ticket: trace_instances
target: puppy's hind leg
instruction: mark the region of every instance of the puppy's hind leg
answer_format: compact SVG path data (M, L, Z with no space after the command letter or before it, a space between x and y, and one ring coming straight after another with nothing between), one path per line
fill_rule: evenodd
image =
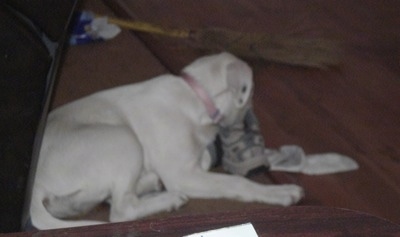
M50 195L42 201L48 212L52 215L57 218L67 218L76 217L80 215L85 214L95 207L97 205L102 202L105 196L98 193L94 195L87 191L78 190L70 194L65 195L61 196Z
M153 214L164 211L170 211L178 208L185 204L188 200L186 196L180 193L174 192L158 192L156 194L139 198L133 193L127 193L115 198L118 195L113 195L113 199L111 205L110 221L113 222L129 221L134 220Z
M136 194L139 196L145 195L149 193L162 191L163 187L162 183L158 175L152 172L143 172L140 177L136 185Z

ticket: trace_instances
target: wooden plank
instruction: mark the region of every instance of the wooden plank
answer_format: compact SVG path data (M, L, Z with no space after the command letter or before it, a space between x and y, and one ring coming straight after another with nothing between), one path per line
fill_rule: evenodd
M55 96L53 100L53 108L95 92L117 86L141 81L168 72L165 68L140 40L128 32L124 31L115 38L109 41L98 43L68 47L62 67L60 75L55 91ZM92 11L100 15L109 16L113 14L101 1L84 1L80 9Z
M199 215L190 215L174 216L167 218L153 219L130 222L126 222L84 227L70 228L8 234L7 237L16 236L85 236L89 237L106 236L162 236L167 237L184 236L195 233L248 223L251 223L259 236L398 236L400 232L400 226L364 213L357 212L343 209L322 207L290 207L286 208L261 208L256 210L234 211L211 213Z
M273 72L262 80L257 82L265 84L260 88L267 88L261 98L256 98L257 101L263 101L258 104L259 117L263 120L266 113L270 117L275 118L264 131L267 138L267 143L271 142L277 146L290 143L299 144L310 153L315 153L331 151L337 151L355 158L362 165L359 171L349 173L317 177L313 176L291 175L279 173L271 175L279 182L295 182L301 184L306 190L306 198L302 204L321 204L331 206L341 206L370 212L378 215L397 219L399 215L398 210L392 208L398 200L399 196L397 184L373 163L376 158L364 153L358 142L363 137L358 137L357 133L347 132L349 128L341 124L337 125L337 119L325 115L313 110L313 103L299 100L293 87L287 87L287 77L274 73L275 69L269 69ZM300 84L314 81L315 78L307 78L306 81L299 81ZM285 72L291 71L285 68ZM399 173L391 173L392 176ZM285 95L284 100L281 95ZM271 132L274 137L270 137Z

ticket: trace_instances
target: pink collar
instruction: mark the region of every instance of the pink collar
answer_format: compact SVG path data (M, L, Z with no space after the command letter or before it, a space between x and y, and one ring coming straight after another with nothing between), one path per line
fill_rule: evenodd
M193 77L188 74L184 72L180 75L188 84L202 101L209 115L213 122L217 124L222 119L222 115L219 110L215 105L208 93L204 89Z

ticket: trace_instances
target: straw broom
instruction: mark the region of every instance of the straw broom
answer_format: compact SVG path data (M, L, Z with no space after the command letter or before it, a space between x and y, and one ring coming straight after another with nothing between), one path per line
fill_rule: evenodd
M337 41L320 38L302 38L277 35L271 35L263 33L250 33L240 32L219 28L208 28L196 30L171 29L154 25L149 23L136 21L125 20L114 18L108 18L108 22L130 30L166 36L191 40L203 48L215 50L224 50L240 56L252 58L259 58L274 62L292 65L318 68L322 69L340 64L340 46Z

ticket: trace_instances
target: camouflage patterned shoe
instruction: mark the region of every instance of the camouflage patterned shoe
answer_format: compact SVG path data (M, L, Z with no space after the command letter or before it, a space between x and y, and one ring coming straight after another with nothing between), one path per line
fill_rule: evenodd
M219 134L222 145L223 154L222 161L223 168L230 173L245 176L252 170L262 167L269 167L269 163L265 153L265 149L264 140L261 134L257 119L253 111L249 109L245 116L244 121L228 128L220 128L220 132Z

